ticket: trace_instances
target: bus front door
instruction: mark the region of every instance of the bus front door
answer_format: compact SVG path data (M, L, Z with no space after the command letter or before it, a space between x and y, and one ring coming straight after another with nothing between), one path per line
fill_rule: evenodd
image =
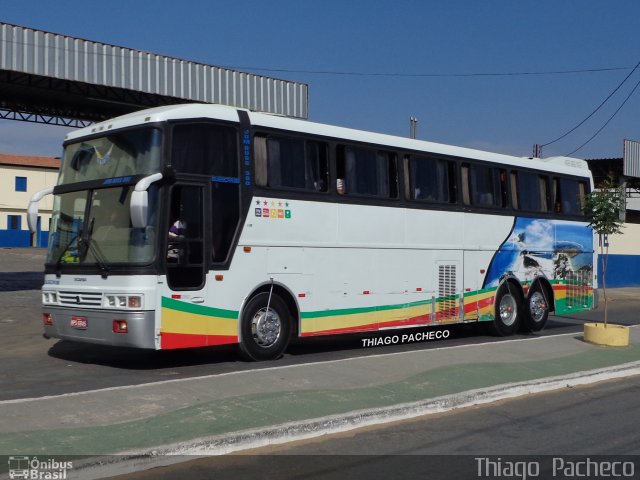
M206 327L202 332L202 323L199 319L199 310L204 311L207 304L207 287L206 280L210 255L210 234L205 213L209 207L210 191L210 183L186 182L179 182L171 187L169 207L169 228L166 241L166 284L163 289L161 301L162 310L161 317L161 348L177 348L207 345Z

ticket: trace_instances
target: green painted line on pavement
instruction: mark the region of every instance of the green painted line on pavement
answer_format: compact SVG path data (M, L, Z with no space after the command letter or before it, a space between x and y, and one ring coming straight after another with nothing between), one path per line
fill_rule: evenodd
M335 390L291 391L257 395L249 395L208 402L149 418L113 425L0 434L0 452L4 455L93 455L112 454L128 450L142 449L221 434L344 413L351 411L425 400L430 398L508 383L568 374L636 361L640 359L640 346L634 344L625 348L597 348L570 356L531 362L467 364L438 368L396 382L374 387Z

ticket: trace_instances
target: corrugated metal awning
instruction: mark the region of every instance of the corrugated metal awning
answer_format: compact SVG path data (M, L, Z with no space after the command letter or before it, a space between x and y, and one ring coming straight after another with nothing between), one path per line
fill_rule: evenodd
M141 51L4 23L0 23L0 71L4 74L0 79L8 84L24 87L11 73L18 72L34 76L40 81L40 87L48 85L42 80L55 79L71 82L75 85L89 85L109 88L114 90L147 94L139 108L153 106L149 98L158 98L157 105L175 103L179 101L221 104L298 118L308 118L308 86L305 84L262 76ZM128 105L135 103L135 95L127 95ZM108 101L115 102L112 94Z
M626 140L625 138L624 143L623 166L623 173L625 176L636 177L640 177L640 141Z

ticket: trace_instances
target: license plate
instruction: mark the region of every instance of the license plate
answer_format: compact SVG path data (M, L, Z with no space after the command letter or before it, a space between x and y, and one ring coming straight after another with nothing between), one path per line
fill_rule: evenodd
M86 317L76 316L72 316L70 321L70 325L72 328L79 329L87 329L88 325L88 321Z

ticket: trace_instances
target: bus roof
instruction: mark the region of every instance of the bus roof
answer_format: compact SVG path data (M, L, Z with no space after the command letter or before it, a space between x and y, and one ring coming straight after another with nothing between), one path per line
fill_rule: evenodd
M378 133L335 126L270 114L254 112L223 105L189 103L152 108L135 112L70 132L65 136L65 141L73 141L83 137L109 131L133 126L172 120L209 118L232 122L239 122L238 110L247 111L252 126L258 126L351 141L360 142L413 151L421 151L463 158L475 159L521 167L527 167L583 176L589 171L587 162L581 159L566 157L551 157L542 159L526 157L519 157L473 149Z

